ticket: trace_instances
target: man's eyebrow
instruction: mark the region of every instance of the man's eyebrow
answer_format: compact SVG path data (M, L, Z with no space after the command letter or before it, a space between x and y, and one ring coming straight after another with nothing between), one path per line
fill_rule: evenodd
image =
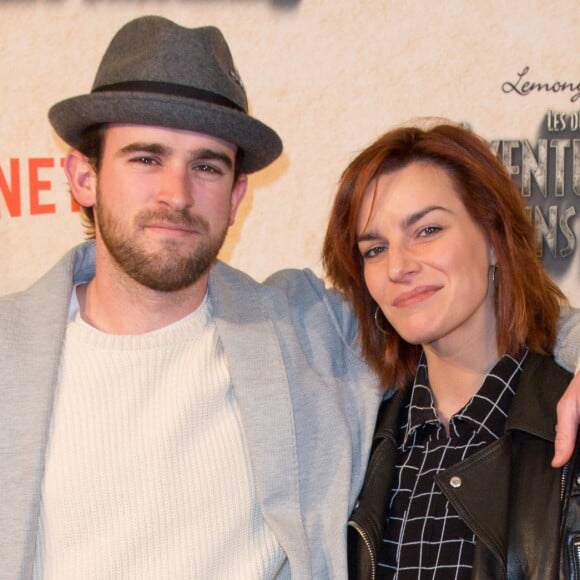
M172 150L168 147L159 143L151 142L134 142L122 147L119 151L119 155L124 155L134 153L147 153L159 155L168 155Z
M174 151L171 147L155 142L133 142L121 148L118 154L122 156L135 153L143 153L164 156L168 156ZM224 163L228 169L232 170L234 166L234 161L227 153L210 148L199 148L191 151L190 156L193 161L207 160L208 161L214 160Z

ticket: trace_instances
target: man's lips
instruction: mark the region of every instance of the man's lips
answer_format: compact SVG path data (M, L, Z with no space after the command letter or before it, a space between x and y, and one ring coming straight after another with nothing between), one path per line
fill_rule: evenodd
M153 223L144 224L144 228L162 233L173 235L187 235L199 233L198 229L188 224L182 224L166 222L153 222Z
M393 306L399 308L411 306L417 304L426 300L440 290L440 286L421 286L407 292L405 292L397 296L393 301Z

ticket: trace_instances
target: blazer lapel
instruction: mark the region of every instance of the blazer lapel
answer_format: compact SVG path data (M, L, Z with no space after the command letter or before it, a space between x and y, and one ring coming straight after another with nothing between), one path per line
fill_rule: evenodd
M31 578L34 559L45 453L59 362L66 325L68 303L71 289L73 254L69 255L28 291L14 299L3 333L9 343L0 345L0 367L3 375L0 379L0 423L3 427L0 431L0 538L0 578Z
M264 311L255 281L236 271L219 264L212 271L209 288L214 318L229 365L235 395L242 417L243 428L251 459L259 499L265 519L292 563L292 576L310 578L308 545L301 516L299 490L299 471L295 440L295 429L291 393L279 341L271 317Z
M87 282L94 274L94 245L89 242L72 250L51 270L26 292L16 295L0 308L0 322L2 326L0 351L0 449L0 579L27 579L32 578L46 449L62 347L64 341L74 274L75 282Z

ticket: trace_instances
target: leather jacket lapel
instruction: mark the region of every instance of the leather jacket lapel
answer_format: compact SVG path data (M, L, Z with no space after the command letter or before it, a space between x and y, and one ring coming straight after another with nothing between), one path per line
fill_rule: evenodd
M505 438L501 438L470 457L466 460L440 473L435 477L437 484L461 517L493 554L505 566L507 558L507 525L509 513L509 495L511 471L511 453L509 443Z

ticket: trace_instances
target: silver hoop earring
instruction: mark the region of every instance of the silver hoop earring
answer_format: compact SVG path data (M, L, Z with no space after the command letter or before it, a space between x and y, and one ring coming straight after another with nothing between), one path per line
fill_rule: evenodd
M496 264L492 264L489 268L489 270L488 275L491 282L494 287L496 286L496 280L497 266Z
M374 313L374 319L375 325L379 331L383 334L387 334L387 332L380 324L378 316L379 316L379 312L382 312L379 307L377 304L377 306Z

